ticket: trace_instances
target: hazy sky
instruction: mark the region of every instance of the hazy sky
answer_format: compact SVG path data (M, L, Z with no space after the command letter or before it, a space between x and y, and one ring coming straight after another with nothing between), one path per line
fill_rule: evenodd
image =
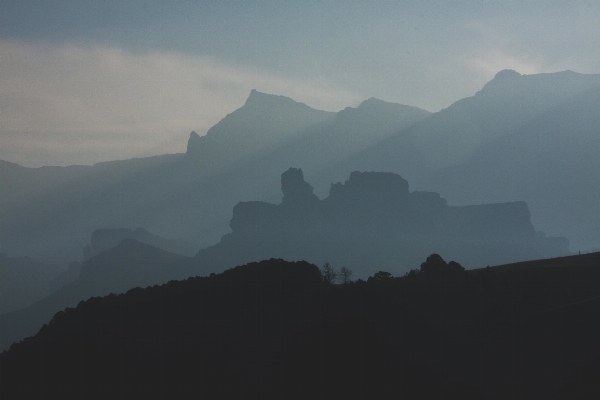
M99 161L184 151L190 130L203 134L220 119L243 104L251 89L287 96L316 108L335 111L372 97L438 111L461 98L474 94L501 69L512 68L523 74L572 70L584 73L600 73L600 1L566 1L322 1L268 2L180 1L0 1L0 158L26 166L91 164Z

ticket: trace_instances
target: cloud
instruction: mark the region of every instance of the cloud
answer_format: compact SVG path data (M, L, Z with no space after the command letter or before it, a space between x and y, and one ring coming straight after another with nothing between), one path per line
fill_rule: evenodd
M512 69L522 74L534 74L544 72L544 69L542 63L532 58L521 58L498 51L493 51L481 56L469 59L466 62L470 69L485 77L484 79L488 80L494 77L497 72L504 69Z
M189 131L194 130L202 134L227 114L243 105L251 89L287 96L319 109L335 111L359 102L361 98L346 90L334 88L326 82L286 79L250 69L228 64L210 57L162 51L135 53L113 47L83 44L56 45L0 40L0 158L29 166L83 164L90 164L101 161L184 151Z
M500 15L468 21L465 26L472 34L474 38L471 54L465 58L464 66L475 74L480 83L484 83L502 69L513 69L522 74L551 73L568 69L583 73L598 73L598 35L600 26L597 22L597 11L586 5L566 6L560 2L550 9L530 10L519 15Z

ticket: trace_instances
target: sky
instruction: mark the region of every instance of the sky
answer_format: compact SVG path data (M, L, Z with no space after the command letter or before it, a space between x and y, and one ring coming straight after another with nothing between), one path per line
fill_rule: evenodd
M498 71L509 68L525 74L572 70L582 73L600 73L600 1L373 1L260 1L256 2L206 1L10 1L0 0L0 159L26 166L92 164L97 162L185 151L190 130L202 135L227 114L242 106L252 89L289 97L318 109L337 111L372 97L413 106L435 112L479 91Z

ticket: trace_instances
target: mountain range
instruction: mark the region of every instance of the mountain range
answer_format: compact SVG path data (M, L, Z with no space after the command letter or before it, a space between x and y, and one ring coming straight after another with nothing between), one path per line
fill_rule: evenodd
M191 348L221 360L222 374L206 368L182 370L207 374L203 382L251 376L266 386L270 376L301 371L321 383L327 370L311 368L338 334L354 332L345 339L347 347L375 357L393 353L394 360L412 360L408 370L434 372L438 375L419 375L419 384L403 381L410 390L448 390L446 374L461 380L461 396L475 388L527 398L528 392L572 394L594 380L577 376L599 351L593 339L582 340L578 326L597 332L597 259L598 254L559 258L567 253L600 248L600 156L600 75L584 75L569 71L550 74L524 75L505 69L477 93L436 113L372 98L336 113L317 110L288 98L252 91L243 107L230 113L203 136L191 132L186 152L84 166L28 168L0 160L0 350L11 349L1 355L3 372L29 383L27 354L47 351L48 361L65 350L76 364L83 360L74 343L90 343L90 357L99 349L122 360L135 353L142 358L122 370L129 374L145 365L179 383L175 366ZM543 375L555 388L540 390L517 383L536 380L531 371L549 358L548 345L555 349L551 359L565 363ZM371 384L392 371L408 371L402 361L389 368L364 367ZM358 279L333 287L324 272L332 266ZM333 361L337 369L343 364L345 348L337 348ZM485 353L487 375L483 378L480 356ZM313 354L307 364L292 354ZM431 341L450 341L432 352ZM232 349L250 354L247 358L232 356ZM274 340L282 340L273 352L266 350ZM100 363L103 375L115 368ZM497 380L509 371L515 378ZM318 393L313 389L301 386L303 393ZM455 260L447 264L436 253Z
M27 168L5 162L0 163L0 181L7 190L0 206L0 216L4 222L0 230L0 249L8 254L25 254L54 263L64 264L80 257L80 251L92 231L101 228L133 228L141 226L163 237L187 240L199 249L215 243L226 233L232 207L241 200L267 199L279 192L278 175L295 162L314 163L315 168L333 163L429 115L425 110L369 99L356 109L346 109L336 114L319 111L281 96L273 96L253 91L243 107L227 116L203 138L191 132L187 153L102 163L90 166ZM288 120L292 120L284 135L275 135ZM354 139L362 135L362 140L345 140L346 135ZM245 141L253 141L254 147L247 145ZM239 145L231 138L241 138ZM363 134L368 125L369 135Z
M600 188L596 183L600 160L596 154L599 147L600 76L579 74L569 71L549 74L521 75L514 71L505 70L500 72L477 93L433 114L417 108L370 99L355 108L347 108L337 113L316 110L288 98L252 91L244 106L225 117L203 137L191 132L187 153L101 163L91 166L26 168L4 161L0 162L0 182L5 190L0 198L0 251L13 256L26 256L63 267L80 258L80 252L91 232L100 228L135 228L141 226L163 237L188 241L198 250L216 243L227 232L232 208L240 201L259 200L277 202L281 197L277 183L280 172L290 167L301 167L320 198L326 196L330 183L342 181L353 171L376 171L397 173L409 181L414 189L439 192L453 206L499 202L524 201L529 205L533 225L550 236L569 237L572 251L600 248Z
M55 292L34 293L39 301L27 307L0 315L0 349L35 333L41 325L59 311L91 297L124 292L133 287L146 287L195 276L208 276L248 262L276 257L293 261L307 261L319 264L327 263L353 270L354 277L364 279L382 269L396 276L405 275L422 259L436 249L458 258L469 269L535 258L560 256L568 253L568 239L546 237L535 231L526 202L515 202L451 208L437 192L409 191L409 183L397 174L372 172L353 172L345 183L332 184L327 198L320 201L304 178L302 170L290 168L281 175L282 202L278 205L265 202L240 202L234 207L230 225L232 232L224 235L218 243L200 251L193 257L178 255L166 250L186 249L185 242L164 239L143 229L101 229L93 232L90 244L84 248L85 259L76 277Z
M569 238L573 250L599 249L600 240L600 188L596 183L600 169L600 158L596 155L600 145L600 75L585 75L569 71L547 74L521 75L511 69L500 72L475 95L458 101L446 108L355 155L315 177L309 176L312 181L338 181L353 170L366 170L396 172L411 182L415 189L440 192L452 205L461 205L522 200L530 206L534 226L553 236L565 236Z

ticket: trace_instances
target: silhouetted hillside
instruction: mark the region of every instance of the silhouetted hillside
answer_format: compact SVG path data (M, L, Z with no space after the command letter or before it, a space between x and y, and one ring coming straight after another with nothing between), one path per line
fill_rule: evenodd
M205 396L231 397L239 393L254 393L259 397L283 396L287 398L353 398L371 395L380 398L392 398L400 393L427 398L442 388L433 377L418 373L412 362L405 363L394 358L388 343L383 339L377 319L346 302L333 302L339 291L323 283L318 268L307 263L287 263L280 259L242 266L210 278L194 278L157 287L132 290L123 295L90 299L55 315L34 338L27 339L1 355L2 379L12 384L2 386L4 393L15 390L22 394L36 394L40 375L31 375L26 364L42 372L44 393L70 397L88 393L102 397L115 393L156 395L164 390L176 397L189 393L197 396L200 389ZM370 290L340 292L348 301L355 297L371 310L383 304ZM42 357L33 348L40 340L45 342Z
M304 181L302 170L292 168L281 175L282 203L278 205L261 202L242 202L235 206L230 224L233 232L224 236L219 244L199 252L194 261L210 271L219 271L242 263L273 257L295 260L306 260L319 264L326 262L349 267L360 277L364 278L382 268L397 274L406 272L421 259L438 249L470 268L549 256L568 254L568 241L563 238L546 238L536 233L531 221L527 204L519 202L458 207L450 207L436 192L408 192L408 182L399 176L391 173L353 172L345 183L332 184L328 198L320 201L313 193L313 188Z
M418 268L399 278L381 270L367 279L341 285L326 283L323 270L305 262L292 263L275 259L240 266L218 275L169 282L165 285L133 289L124 294L92 298L60 312L32 338L28 338L0 355L3 396L14 394L64 397L132 395L179 397L185 395L231 397L251 393L257 397L314 398L371 398L531 399L594 398L600 393L597 386L600 324L599 281L600 269L590 267L588 258L598 259L599 254L571 257L569 268L551 265L530 270L538 274L532 286L524 268L515 268L510 276L492 269L468 272L459 264L432 253ZM574 303L560 296L576 282L593 297Z
M176 265L186 258L137 241L133 239L124 239L119 245L93 257L82 264L78 278L74 281L55 291L50 294L46 293L38 298L36 303L18 311L0 315L0 349L5 349L13 342L35 333L44 322L57 312L67 307L75 307L78 302L94 296L103 296L113 293L121 293L135 287L143 287L161 284L173 279L182 279L191 275L190 271L186 270Z

